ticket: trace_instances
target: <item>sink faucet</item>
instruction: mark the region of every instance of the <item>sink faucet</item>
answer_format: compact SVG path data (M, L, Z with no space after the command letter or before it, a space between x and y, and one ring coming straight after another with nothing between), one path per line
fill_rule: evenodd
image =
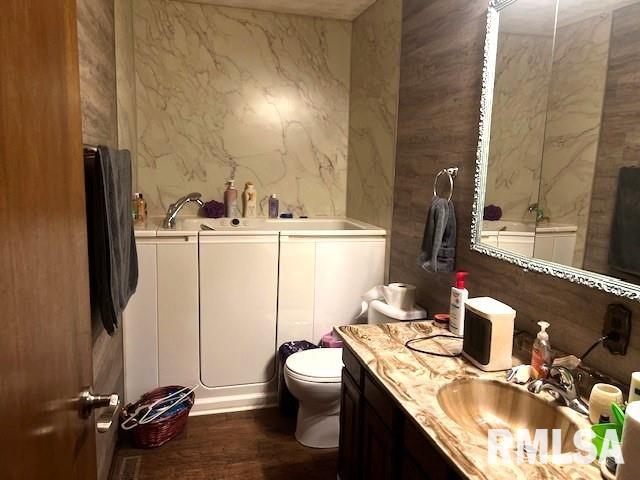
M197 192L193 192L180 198L176 202L171 204L169 207L163 223L163 227L170 229L175 229L175 220L177 215L182 208L187 204L193 202L197 203L200 207L204 207L204 202L200 199L202 195Z
M528 389L531 392L537 394L543 391L550 392L556 399L560 400L567 406L577 412L588 416L589 412L588 406L579 396L576 388L574 375L568 368L561 366L553 366L549 368L549 379L539 379L534 381L529 384Z
M544 215L544 210L540 207L538 202L529 205L527 209L528 213L533 214L535 214L536 222L536 223L540 223L544 221L550 221L549 217Z

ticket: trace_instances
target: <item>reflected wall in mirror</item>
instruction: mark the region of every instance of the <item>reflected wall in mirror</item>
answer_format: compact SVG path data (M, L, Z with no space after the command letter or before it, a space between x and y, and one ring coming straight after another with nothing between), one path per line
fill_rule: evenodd
M474 248L528 266L527 257L533 260L532 268L572 279L585 273L580 283L607 281L640 285L640 0L505 0L493 2L490 8L483 107L484 119L478 157L477 197L473 237Z

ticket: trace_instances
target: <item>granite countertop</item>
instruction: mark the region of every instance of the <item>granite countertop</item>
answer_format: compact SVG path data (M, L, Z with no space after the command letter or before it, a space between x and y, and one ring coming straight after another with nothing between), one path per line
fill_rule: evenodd
M369 373L383 385L401 408L407 413L460 472L470 479L512 480L516 479L539 480L546 479L601 480L600 468L596 465L515 464L492 465L488 462L487 439L477 433L468 431L449 418L438 403L437 396L439 388L455 379L478 377L505 382L505 372L485 372L475 367L460 357L455 358L439 357L411 351L405 347L405 341L438 333L450 333L435 326L429 321L375 325L354 325L337 327L336 332L366 367ZM444 353L451 353L444 342L452 342L446 339L442 341L434 340L413 346L434 350L434 346ZM559 407L581 427L590 427L589 421L567 407ZM541 398L552 401L551 397L542 393Z

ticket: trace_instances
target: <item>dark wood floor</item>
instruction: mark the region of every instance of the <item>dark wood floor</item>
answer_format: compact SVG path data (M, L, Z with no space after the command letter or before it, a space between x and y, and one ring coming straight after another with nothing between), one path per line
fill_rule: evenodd
M238 479L248 480L259 479L271 480L286 479L320 480L337 479L337 449L322 450L307 448L299 444L294 438L295 420L282 417L276 408L254 411L191 417L185 430L179 437L156 449L146 450L136 449L122 440L117 451L112 471L112 480L150 480L179 479L183 480Z

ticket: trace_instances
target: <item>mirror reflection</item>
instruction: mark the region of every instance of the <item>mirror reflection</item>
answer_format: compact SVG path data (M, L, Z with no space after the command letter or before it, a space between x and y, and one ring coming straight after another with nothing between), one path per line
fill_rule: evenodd
M640 285L640 0L518 0L501 9L500 14L488 163L481 242L514 253L608 275Z

